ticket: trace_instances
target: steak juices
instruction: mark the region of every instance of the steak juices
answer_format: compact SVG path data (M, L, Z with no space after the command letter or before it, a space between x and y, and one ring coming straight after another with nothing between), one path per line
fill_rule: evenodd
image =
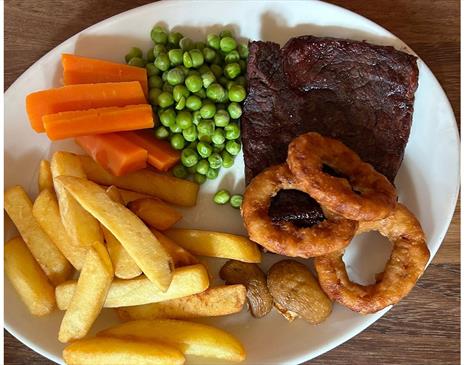
M286 158L288 145L295 137L306 132L313 131L339 140L355 151L360 157L393 182L402 161L412 122L414 96L418 83L418 70L415 57L390 47L373 45L368 43L342 39L301 36L289 40L282 49L277 43L257 41L249 43L248 76L248 93L241 121L246 180L247 185L252 178L267 167L284 162ZM320 206L306 194L292 190L281 190L273 200L269 212L274 221L287 220L299 226L308 226L324 219Z

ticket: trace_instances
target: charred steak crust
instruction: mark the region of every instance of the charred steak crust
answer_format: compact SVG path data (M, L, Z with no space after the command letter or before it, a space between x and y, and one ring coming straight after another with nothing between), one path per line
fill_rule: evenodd
M365 42L308 36L303 36L290 39L282 49L277 43L258 41L249 43L248 76L248 96L244 104L244 112L241 118L242 137L245 165L246 183L266 167L284 162L286 158L288 145L293 138L305 132L314 131L340 140L359 154L364 161L368 162L393 182L402 161L412 122L414 96L418 83L418 71L416 57L390 47L373 45ZM286 203L272 207L273 220L280 218L302 223L309 216L317 216L314 205L309 199L305 202L299 200L293 207L287 203L297 198L293 195L286 197L283 191L278 198Z

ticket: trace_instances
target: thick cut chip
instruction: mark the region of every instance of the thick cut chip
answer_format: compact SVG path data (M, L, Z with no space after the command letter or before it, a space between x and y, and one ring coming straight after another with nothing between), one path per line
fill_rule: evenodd
M62 176L57 179L74 198L78 201L80 205L90 213L116 237L148 278L163 291L166 291L172 279L173 263L171 258L163 247L152 233L140 219L128 209L121 204L114 202L105 192L101 187L94 183L84 179L68 176Z
M75 341L66 347L63 352L63 357L67 365L169 365L182 365L185 361L183 354L175 348L164 344L152 342L141 342L128 339L123 339L98 337Z
M54 190L53 181L52 175L50 167L50 162L46 160L42 160L40 163L39 168L39 172L38 181L39 191L41 191L45 189L49 189L52 191Z
M128 204L128 208L132 211L148 225L154 228L162 231L170 228L182 218L182 214L165 203L158 199L148 198L145 198L133 201Z
M126 338L144 341L161 341L179 349L184 354L239 362L245 360L245 351L241 343L234 337L228 333L220 329L203 324L183 321L164 319L166 320L141 320L128 322L99 332L97 336L107 337Z
M189 252L177 244L172 240L160 232L154 229L150 229L156 237L163 246L168 253L172 258L176 268L179 267L197 264L199 263L198 259Z
M120 188L127 189L132 191L157 197L169 203L181 206L193 207L196 203L199 185L190 181L177 178L167 175L160 174L155 172L150 169L144 169L119 177L113 176L100 166L88 156L80 156L83 168L88 178L96 183L108 186L114 185Z
M123 308L118 308L118 314L122 320L153 319L169 318L172 319L187 319L203 317L210 317L227 315L240 312L246 302L246 287L240 284L229 285L214 287L198 294L162 302ZM59 306L59 299L57 294L57 300Z
M141 275L142 271L114 235L109 230L104 227L102 227L108 251L112 261L116 277L123 279L131 279ZM122 204L123 200L120 192L118 188L114 186L110 186L106 191L107 195L114 201Z
M127 306L131 306L164 301L187 296L205 291L209 285L209 279L207 271L203 265L199 264L198 265L186 266L175 270L171 284L166 292L162 292L159 288L144 276L128 280L114 279L108 292L104 306L105 307L113 308ZM58 286L55 291L56 295L58 308L62 310L67 309L72 299L77 283L75 280L70 280Z
M51 239L39 224L33 215L32 206L32 202L24 189L20 186L16 186L7 190L4 195L4 206L6 211L14 223L29 249L53 285L57 285L68 279L72 272L72 267Z
M24 242L20 237L16 237L7 242L4 247L4 258L5 272L11 283L32 315L39 316L43 316L52 312L55 308L55 295L53 286L49 282L47 277L34 258Z
M54 193L53 193L48 189L43 189L34 202L32 211L34 216L42 228L65 257L77 270L81 270L87 253L87 248L80 246L73 245L71 239L67 233L62 223L57 200Z
M51 164L51 168L55 190L57 195L61 215L64 227L68 234L71 238L74 245L79 246L90 247L96 242L103 242L103 236L98 221L82 208L76 201L64 188L56 179L59 176L73 176L83 178L87 178L83 169L79 157L71 153L59 151L52 156Z
M60 342L67 342L82 338L88 333L92 325L98 316L102 308L113 278L113 270L110 258L106 249L102 243L96 242L94 246L89 248L84 264L68 307L62 321L59 332L58 338Z
M175 242L193 254L197 255L233 259L245 262L257 263L261 262L261 253L256 244L245 237L226 233L189 229L173 229L163 232Z

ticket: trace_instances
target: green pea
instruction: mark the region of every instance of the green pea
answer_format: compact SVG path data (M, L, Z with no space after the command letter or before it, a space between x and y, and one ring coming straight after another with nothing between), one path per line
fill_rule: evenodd
M152 29L151 34L151 38L154 43L161 44L166 44L168 40L168 35L166 29L163 29L165 28L158 26L156 26Z
M227 111L223 110L218 110L214 116L214 121L216 126L219 127L225 127L229 124L230 120L230 116Z
M162 92L162 90L158 88L151 88L149 92L149 101L151 105L158 105L158 98L159 96Z
M165 139L169 137L169 132L167 128L163 126L160 126L155 129L155 137L159 139Z
M221 153L225 148L225 144L223 143L221 144L214 144L213 147L213 152L217 153Z
M153 88L161 88L163 84L162 78L157 75L152 75L154 76L150 76L148 80L148 84L150 89Z
M128 63L133 57L143 58L143 54L141 49L137 47L132 47L126 55L125 58L126 63Z
M195 95L192 95L188 97L186 101L186 107L191 110L193 111L200 110L201 106L202 108L202 103L201 98Z
M182 129L175 123L169 127L171 132L175 134L177 134L182 133Z
M225 76L229 78L229 79L233 79L238 76L240 75L241 71L240 65L238 63L234 62L235 63L230 63L225 66L224 68L224 72Z
M203 159L199 161L196 166L196 171L197 173L202 175L206 175L209 169L209 164L207 160L205 159Z
M224 52L229 52L233 50L237 47L237 43L236 43L235 39L230 36L226 36L220 39L220 49Z
M207 143L211 143L212 141L211 136L210 134L198 133L198 140L201 142Z
M173 86L166 82L163 85L162 90L171 94L172 94L173 90Z
M190 69L187 76L191 76L193 75L197 76L201 76L199 71L198 71L194 69Z
M178 46L180 41L183 37L183 36L181 33L177 32L172 32L168 34L168 43L173 45L177 47Z
M133 66L144 68L146 65L146 61L143 59L138 57L134 57L129 60L128 65Z
M203 87L207 89L211 84L215 82L216 79L212 71L210 71L203 73L201 76L203 84Z
M218 35L214 34L208 34L207 37L207 45L213 49L218 50L220 47L220 38Z
M176 124L182 129L186 129L192 126L192 116L190 112L188 111L182 110L177 113L176 120Z
M192 49L189 53L192 60L192 66L194 67L198 67L202 65L204 63L204 59L203 54L199 49Z
M189 68L193 67L193 62L191 57L188 51L184 51L183 56L183 65L188 68Z
M214 203L221 205L223 205L229 202L230 198L230 194L227 190L223 189L218 191L217 191L213 198Z
M235 84L239 85L245 88L246 86L246 78L243 76L238 76L238 77L234 79Z
M185 140L189 142L192 142L196 140L198 135L197 132L196 126L194 125L191 126L183 130L182 133ZM196 146L195 147L196 149Z
M155 44L153 48L153 54L155 58L162 54L166 53L168 51L166 47L164 45L160 44Z
M207 45L203 42L199 41L200 42L195 42L194 44L194 48L199 50L202 51L206 46Z
M212 137L212 142L216 145L220 145L224 143L225 142L225 138L223 129L217 128L219 129L215 129L215 130Z
M146 67L147 73L147 74L150 78L150 76L158 75L160 71L159 70L154 64L155 63L147 63Z
M148 63L152 63L154 61L155 57L153 53L154 48L153 47L149 49L146 54L146 59Z
M169 69L170 65L169 57L165 53L161 53L161 54L157 56L154 62L155 66L160 70L162 71L166 71Z
M210 156L212 152L212 146L207 143L203 142L199 142L197 146L197 150L199 155L204 158L206 158Z
M196 141L194 141L190 143L189 142L188 148L190 148L196 150L196 149L198 142L199 141L194 140Z
M225 76L221 76L218 81L219 81L219 82L221 85L222 86L225 88L227 88L227 85L230 80L228 80Z
M191 75L187 77L185 81L185 84L188 90L192 92L196 92L200 90L202 87L203 86L201 77L197 75Z
M183 62L183 51L180 49L172 49L168 51L168 57L171 64L172 65L181 65Z
M210 66L211 70L216 78L218 78L222 75L223 71L221 67L218 65L214 64Z
M207 89L206 94L208 98L214 101L219 101L223 98L226 93L226 92L222 86L218 83L212 83Z
M230 101L235 102L240 102L244 100L246 96L246 92L243 86L239 85L233 85L228 91L228 97Z
M220 154L218 153L213 153L208 157L208 161L211 168L215 169L219 169L222 165L222 158Z
M174 68L169 70L167 76L167 80L169 84L174 86L175 85L181 84L183 83L185 78L184 74L182 70L178 68Z
M243 196L239 194L235 194L231 196L230 200L230 204L232 207L237 209L241 207L243 200Z
M193 114L192 118L193 124L198 125L202 118L201 119L201 115L200 111L195 111Z
M182 164L186 167L190 167L196 165L198 161L198 154L193 150L189 148L187 148L183 150L181 154L181 160Z
M228 106L227 109L231 118L234 119L239 119L242 114L242 110L241 105L235 102L231 102Z
M188 176L188 171L185 166L184 166L180 164L178 165L176 165L172 170L172 174L176 177L182 179L186 179Z
M202 51L204 58L207 62L209 62L213 61L216 55L216 53L212 48L206 47L202 50Z
M225 132L225 136L227 140L234 140L239 138L240 136L240 129L237 123L231 123L224 127Z
M172 109L165 109L160 115L160 121L163 126L168 127L169 127L175 124L176 118L176 114L174 110Z
M212 137L213 133L214 133L215 127L214 122L211 120L201 120L198 124L197 128L199 133L203 134L204 135L208 135Z
M213 118L216 112L216 108L215 104L204 104L201 108L200 110L201 118L207 119L212 118Z
M190 94L189 90L183 85L176 85L173 89L173 94L174 100L178 102L182 97L187 98Z
M182 135L178 133L177 133L172 136L170 141L173 148L177 150L181 150L183 149L185 145L185 141Z
M196 173L196 165L194 165L192 166L187 168L188 173L193 175L194 174Z
M245 44L239 44L238 47L238 51L241 59L247 59L249 54L248 46Z
M185 76L187 77L189 73L190 70L182 64L182 65L179 66L182 70L183 71Z
M240 143L239 143L234 140L228 140L225 146L226 151L230 153L231 155L236 156L240 152L241 148L241 147Z
M233 32L229 29L225 29L221 31L219 35L221 37L219 38L229 37L233 37Z
M240 56L238 51L236 50L234 50L230 52L225 56L225 61L227 64L230 63L238 62L240 60Z
M244 60L240 59L238 62L242 73L246 73L247 68L247 64Z
M222 166L225 168L229 168L233 166L234 162L234 156L231 155L231 154L226 151L222 151L221 155L222 157Z
M167 82L167 76L168 72L166 71L161 73L161 77L163 82Z
M185 107L186 102L186 98L183 96L182 96L177 103L175 107L176 110L183 110Z
M194 95L198 96L201 100L202 99L206 98L206 92L204 88L201 88L200 90L194 93Z
M171 93L164 91L158 96L157 102L160 107L165 108L170 106L173 105L174 101Z
M189 38L188 37L184 37L179 41L179 45L182 50L187 51L191 50L194 46L194 42Z
M207 179L213 180L217 178L219 173L219 169L220 168L216 169L210 167L207 172L206 175Z
M215 57L212 62L210 63L215 64L219 66L223 66L224 64L223 60L223 56L218 52L217 52Z
M195 173L193 179L196 183L200 185L204 183L205 181L206 183L206 176L198 173Z

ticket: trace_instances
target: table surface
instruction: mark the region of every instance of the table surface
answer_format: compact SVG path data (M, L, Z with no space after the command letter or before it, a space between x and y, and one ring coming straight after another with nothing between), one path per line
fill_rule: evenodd
M459 347L460 313L460 208L459 204L443 244L432 263L411 293L375 324L348 342L310 362L312 364L373 364L458 364L460 359ZM413 0L336 0L332 2L363 15L391 31L405 42L426 62L438 79L449 97L457 118L460 114L460 57L459 0L437 0L433 1ZM74 34L91 25L126 10L151 2L143 0L38 0L5 0L4 46L5 50L5 89L9 87L15 79L44 54ZM32 351L5 331L5 363L11 365L49 365L53 363Z

